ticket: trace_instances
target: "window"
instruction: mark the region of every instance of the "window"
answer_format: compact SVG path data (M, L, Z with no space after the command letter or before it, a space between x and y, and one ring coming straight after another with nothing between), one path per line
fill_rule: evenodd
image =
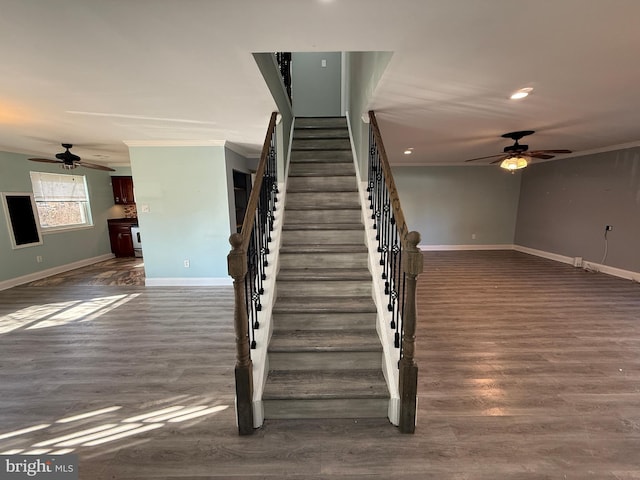
M77 175L58 174L39 172L30 172L31 180L40 223L43 232L92 226L88 193L85 176Z

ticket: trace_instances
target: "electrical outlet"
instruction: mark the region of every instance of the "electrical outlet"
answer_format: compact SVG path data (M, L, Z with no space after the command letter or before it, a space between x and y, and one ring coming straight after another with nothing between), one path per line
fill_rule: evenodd
M474 232L471 236L471 239L474 240L476 239L476 235Z
M42 263L43 261L43 257L39 255L35 257L37 258L36 259L37 263Z
M605 231L612 231L613 227L612 225L606 225L605 227Z
M190 260L186 259L184 261L184 268L189 268L190 266Z

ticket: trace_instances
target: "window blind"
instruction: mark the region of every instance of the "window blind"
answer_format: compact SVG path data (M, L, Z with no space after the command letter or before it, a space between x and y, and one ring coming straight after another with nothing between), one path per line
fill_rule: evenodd
M86 185L85 176L47 173L41 172L30 172L32 182L34 197L37 202L84 202L88 201L88 195Z

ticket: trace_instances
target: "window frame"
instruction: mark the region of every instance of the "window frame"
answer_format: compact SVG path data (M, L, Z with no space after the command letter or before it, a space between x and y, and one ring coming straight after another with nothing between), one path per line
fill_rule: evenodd
M93 228L94 226L88 183L86 175L78 175L72 174L34 171L30 171L30 177L32 188L34 192L34 198L39 226L43 235L57 233L88 229ZM65 201L79 204L82 209L81 215L85 218L84 223L78 223L50 226L46 226L42 224L42 216L38 207L38 203L44 203L61 202L66 200L57 200L53 199L45 200L38 200L38 196L34 182L34 176L38 176L40 181L43 181L43 176L55 176L74 177L82 180L85 200L67 200Z

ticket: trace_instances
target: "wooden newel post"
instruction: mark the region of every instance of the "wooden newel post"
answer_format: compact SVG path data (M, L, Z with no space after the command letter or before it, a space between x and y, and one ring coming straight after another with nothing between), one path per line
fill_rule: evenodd
M417 277L423 270L423 257L417 246L420 241L420 236L418 232L412 231L407 234L407 245L403 260L403 267L406 274L406 300L403 317L403 329L402 336L403 355L400 361L399 380L400 406L400 421L399 428L402 433L415 433L416 413L417 387L418 367L414 360L417 307L416 306L416 295Z
M245 290L244 284L248 268L246 251L242 250L243 237L237 233L230 235L229 241L233 248L228 256L228 273L233 279L235 297L234 318L234 324L236 348L235 380L236 384L236 403L237 421L240 435L252 434L254 430L253 423L253 408L252 404L253 392L252 363L250 355L250 350L248 326L248 315L246 307Z

